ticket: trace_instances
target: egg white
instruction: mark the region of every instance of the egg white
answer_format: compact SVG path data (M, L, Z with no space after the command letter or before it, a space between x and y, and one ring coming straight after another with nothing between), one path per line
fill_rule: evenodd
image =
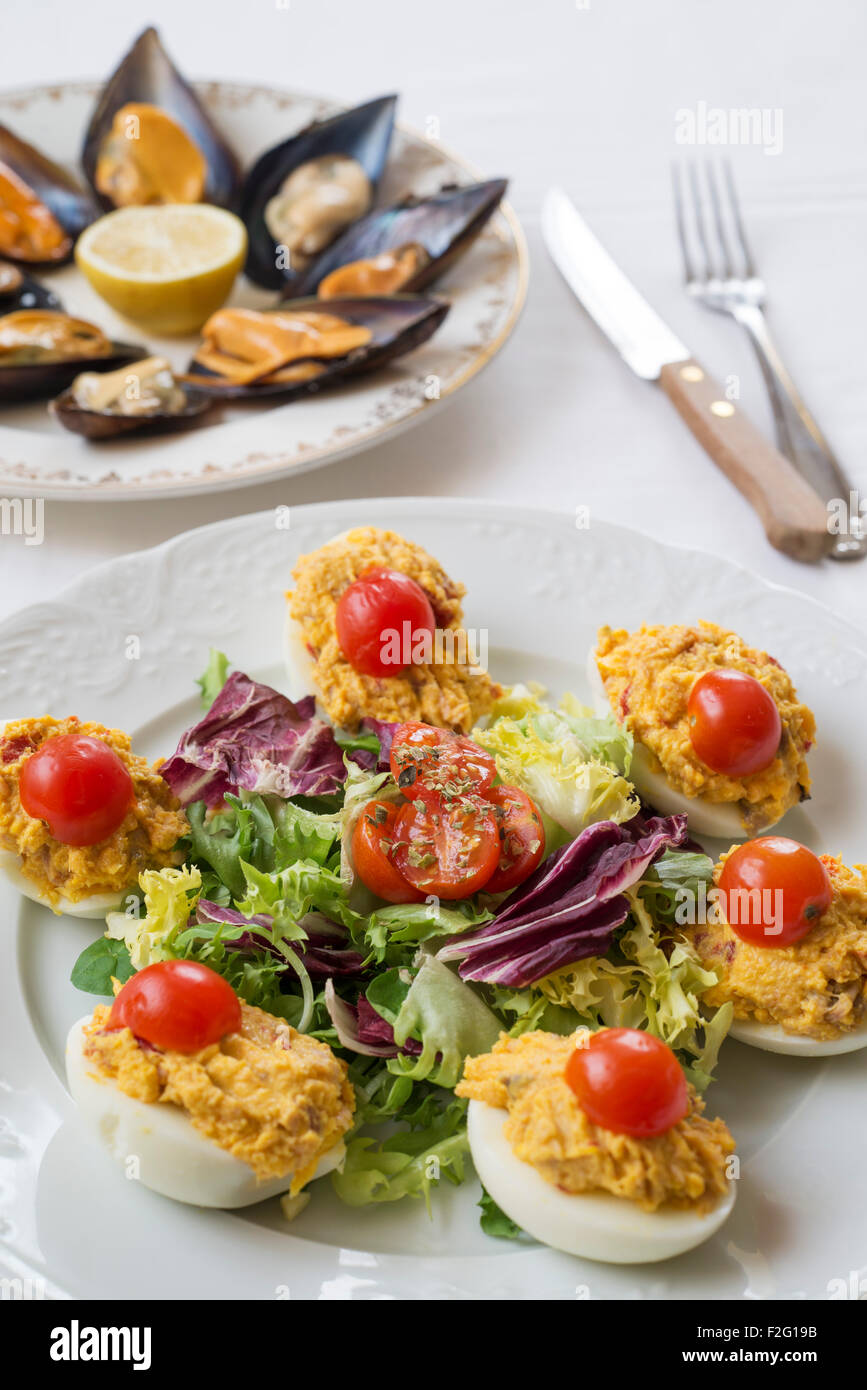
M259 1183L251 1167L199 1133L181 1110L171 1106L142 1102L124 1094L111 1079L100 1077L84 1055L84 1028L90 1021L89 1015L76 1022L69 1031L66 1052L66 1069L68 1088L84 1119L110 1155L122 1163L134 1156L138 1161L137 1179L149 1188L174 1200L202 1207L230 1209L244 1207L284 1193L291 1187L292 1174ZM339 1166L345 1155L345 1146L340 1140L319 1162L314 1176L318 1178Z
M104 919L107 913L122 906L124 893L100 894L89 896L74 902L63 896L53 902L38 890L36 885L22 872L20 856L12 851L0 850L0 874L10 881L18 892L35 902L57 913L85 919Z
M717 1232L729 1216L736 1199L736 1183L729 1181L727 1192L710 1212L702 1216L690 1211L645 1211L632 1201L606 1194L571 1195L548 1183L531 1165L517 1158L502 1130L508 1112L472 1099L468 1111L468 1133L474 1165L483 1185L500 1208L529 1235L552 1247L583 1258L616 1264L649 1263L672 1258L701 1244Z
M697 833L726 840L730 843L735 840L744 840L748 835L735 804L713 802L702 796L688 797L671 786L667 778L654 768L655 758L643 744L635 739L632 763L628 777L639 792L656 810L665 815L684 813L688 815L690 829ZM595 653L591 648L587 665L587 675L595 708L600 715L612 715L613 711L596 664ZM764 833L774 821L756 829L755 834Z
M867 1021L835 1039L821 1040L788 1032L778 1025L761 1023L754 1020L734 1020L727 1035L746 1045L755 1047L761 1050L791 1056L818 1058L850 1053L867 1047Z

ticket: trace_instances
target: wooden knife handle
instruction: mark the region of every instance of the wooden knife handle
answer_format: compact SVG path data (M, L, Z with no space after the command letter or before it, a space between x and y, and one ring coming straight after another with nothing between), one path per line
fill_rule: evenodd
M664 365L659 381L662 387L700 444L754 508L772 545L795 560L817 562L831 547L827 507L787 458L768 442L735 403L727 399L724 391L695 360Z

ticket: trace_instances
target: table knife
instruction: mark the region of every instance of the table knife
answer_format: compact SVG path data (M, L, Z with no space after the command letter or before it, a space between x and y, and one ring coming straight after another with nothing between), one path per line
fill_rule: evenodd
M580 302L639 378L658 382L700 444L757 512L771 545L795 559L814 563L827 553L832 543L826 505L789 461L759 431L638 292L602 246L564 192L556 187L547 193L542 206L542 233L552 259Z

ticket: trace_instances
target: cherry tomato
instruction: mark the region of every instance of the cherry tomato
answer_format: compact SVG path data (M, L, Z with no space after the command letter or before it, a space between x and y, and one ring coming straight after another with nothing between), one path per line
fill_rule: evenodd
M20 801L27 814L46 823L53 838L62 843L74 846L93 845L108 838L122 823L134 799L134 790L130 773L116 752L98 738L71 733L51 737L22 765L19 781Z
M672 1051L659 1039L643 1031L627 1028L602 1029L592 1035L587 1046L574 1048L566 1067L565 1077L589 1120L605 1129L638 1137L652 1137L666 1132L686 1115L689 1105L686 1079Z
M497 869L485 885L486 891L496 893L507 891L522 883L538 865L543 857L545 848L545 834L540 815L529 795L514 786L500 785L488 789L484 799L493 805L497 821L500 840L500 859Z
M395 838L395 821L399 808L391 802L372 800L366 804L356 824L352 838L352 858L356 871L363 882L374 894L390 903L408 903L422 901L425 896L406 881L393 863L391 853Z
M152 964L131 977L116 996L107 1025L109 1029L128 1027L137 1036L163 1050L193 1053L218 1041L227 1034L240 1032L242 1018L240 1002L230 985L212 969L198 962L179 960L168 960Z
M772 697L759 681L747 674L731 669L707 671L697 679L690 692L687 709L690 739L697 757L712 771L736 778L748 776L764 769L772 763L779 748L782 730L779 711Z
M390 757L391 772L406 798L437 801L484 794L491 785L496 775L496 766L493 757L466 737L416 721L410 721L399 726L394 733Z
M827 870L821 860L802 844L782 836L768 836L749 841L733 851L724 863L718 885L724 896L720 905L724 916L738 936L754 945L771 948L790 945L804 937L828 909L832 900L832 886Z
M356 671L369 676L395 676L411 662L413 648L422 633L435 633L435 618L431 604L424 590L406 574L381 567L373 567L364 573L344 591L336 605L336 630L341 651ZM407 647L408 660L396 663L388 650L389 634L397 634L401 655Z
M396 838L393 853L394 862L405 879L423 893L449 900L466 898L484 886L497 868L500 855L499 835L493 809L480 802L466 798L452 803L420 800L405 804L398 813L395 823Z

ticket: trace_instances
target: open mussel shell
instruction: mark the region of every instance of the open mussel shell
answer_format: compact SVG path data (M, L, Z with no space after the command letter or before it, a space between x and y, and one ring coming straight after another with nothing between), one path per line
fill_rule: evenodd
M0 260L0 316L21 310L46 309L62 312L64 308L57 296L44 285L25 273L20 265Z
M343 154L353 158L362 166L375 189L385 166L393 131L397 96L387 95L310 125L261 155L245 178L238 210L247 227L249 244L246 275L261 287L275 289L295 280L294 272L278 267L278 245L265 223L265 208L295 169L321 156Z
M322 280L340 267L410 245L422 246L428 259L413 278L401 287L401 293L415 292L432 284L468 249L495 211L506 191L507 179L494 179L477 184L443 189L431 197L409 198L390 208L376 208L349 228L287 287L286 294L292 297L315 294Z
M84 409L76 404L71 387L50 403L50 412L64 428L92 441L112 440L132 434L152 435L177 432L197 427L218 405L214 398L192 388L185 388L186 403L182 411L171 413L162 413L138 417Z
M82 371L105 372L142 359L147 351L140 345L113 342L111 355L105 357L0 366L0 403L17 403L25 399L48 399L56 396L67 388Z
M34 146L23 140L5 125L0 124L0 166L5 166L31 189L40 202L50 211L69 239L69 246L61 256L42 261L27 259L27 266L56 266L68 262L72 255L75 241L80 234L99 214L99 208L91 196L69 172L48 158ZM0 258L25 263L13 251L0 245Z
M113 210L113 202L98 192L95 180L97 161L117 111L128 103L146 103L159 108L181 125L200 150L207 163L207 177L202 201L228 208L234 207L240 185L240 167L236 158L197 95L172 62L155 28L150 27L143 31L107 82L100 96L85 135L82 156L82 166L101 206L106 210Z
M421 345L433 335L446 317L450 306L444 301L416 296L334 297L326 303L317 299L294 300L280 305L281 310L308 310L325 311L349 322L367 327L373 333L370 342L345 357L323 362L324 372L309 381L291 383L233 384L213 374L213 386L204 379L212 375L193 360L188 369L197 376L196 388L227 399L255 399L279 396L287 400L335 386L355 375L372 372Z

